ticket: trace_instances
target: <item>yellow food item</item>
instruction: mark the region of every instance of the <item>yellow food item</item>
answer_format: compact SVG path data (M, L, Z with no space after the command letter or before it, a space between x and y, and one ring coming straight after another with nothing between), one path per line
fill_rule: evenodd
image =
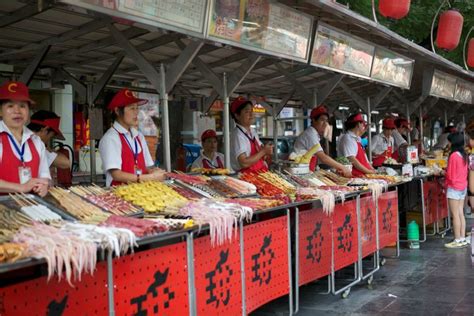
M170 207L183 204L188 200L167 186L163 183L155 181L147 181L149 182L136 183L120 186L115 189L114 193L125 200L143 208L145 212L154 213L163 211L166 207Z
M304 155L296 157L294 160L296 163L309 164L311 160L312 157L321 149L321 145L318 143L309 149Z

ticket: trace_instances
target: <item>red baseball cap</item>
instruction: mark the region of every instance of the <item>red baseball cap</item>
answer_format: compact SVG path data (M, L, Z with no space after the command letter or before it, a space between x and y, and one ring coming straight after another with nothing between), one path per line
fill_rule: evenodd
M33 105L36 103L31 99L30 99L28 87L24 83L17 81L8 81L3 84L0 88L0 100L24 101L30 103L28 104Z
M383 121L383 125L382 123L383 128L388 129L396 129L396 126L394 120L391 118L385 118Z
M312 109L311 114L310 112L310 117L313 118L317 117L321 115L325 115L329 116L329 114L326 107L323 105L321 105L317 107Z
M251 104L253 103L249 100L241 96L240 96L232 102L230 108L231 113L233 113L235 114L239 108L243 105L247 103Z
M142 99L137 98L133 92L128 89L124 88L117 92L111 101L108 106L108 109L112 111L117 108L124 107L137 103L139 107L140 106L145 104L148 103L148 100Z
M44 120L32 119L29 123L33 123L47 127L53 130L56 134L56 138L61 140L65 140L65 138L59 128L60 124L60 119L59 117L57 118L49 118Z
M348 119L348 122L354 123L357 122L364 122L364 123L366 122L363 117L361 113L358 113L354 115Z
M202 142L209 138L217 138L217 135L215 131L211 129L207 129L209 130L204 131L201 136L201 140Z

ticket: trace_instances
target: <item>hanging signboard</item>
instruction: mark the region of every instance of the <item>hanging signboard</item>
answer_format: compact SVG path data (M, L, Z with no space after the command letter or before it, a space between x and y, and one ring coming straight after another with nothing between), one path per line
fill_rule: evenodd
M319 23L316 33L310 63L311 65L335 71L381 82L403 88L409 89L411 84L411 80L415 61L386 49L380 47L344 32L336 29L323 23Z
M372 78L404 88L409 88L411 84L411 80L414 66L414 61L403 56L383 48L377 47L375 53L371 75Z
M322 23L319 23L315 38L315 41L312 53L311 64L315 66L320 66L341 72L353 74L365 77L369 77L370 75L373 57L375 49L374 45L368 43L345 33L329 27Z
M456 78L452 76L442 72L435 70L432 77L430 92L429 94L433 96L450 99L454 99L454 97L456 86Z
M454 97L455 100L464 103L469 104L473 104L474 102L473 97L473 93L474 85L470 83L460 79L458 79L456 85L456 87Z
M179 1L157 0L58 0L61 2L125 19L174 31L188 33L194 36L203 37L206 18L207 6L207 0L193 0Z
M238 1L218 0L212 0L210 12L207 37L216 41L264 53L306 62L308 59L313 20L311 16L271 0L242 0Z

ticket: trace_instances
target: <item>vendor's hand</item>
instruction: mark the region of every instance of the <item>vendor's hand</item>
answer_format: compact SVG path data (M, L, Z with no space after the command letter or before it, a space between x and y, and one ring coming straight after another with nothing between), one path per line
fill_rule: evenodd
M347 168L343 167L345 168L338 169L338 173L339 173L343 176L347 178L351 178L352 176L352 175L351 171Z
M166 178L166 173L164 170L158 169L158 170L151 172L153 173L146 174L141 176L142 179L146 181L150 180L151 181L164 181Z
M272 143L269 143L265 144L262 150L264 151L265 155L271 155L273 154L273 150L274 146Z
M32 191L41 197L45 197L48 192L48 190L49 186L48 183L44 184L45 183L40 183L42 184L39 184L34 187L33 187Z
M366 173L368 174L374 174L378 173L374 170L373 169L369 170L370 171Z
M150 173L165 173L167 172L162 169L157 167L156 168L152 168L150 169Z
M34 178L32 179L31 179L27 182L23 184L20 185L20 191L23 193L28 193L32 191L34 192L33 188L45 185L47 189L47 187L49 183L48 179Z

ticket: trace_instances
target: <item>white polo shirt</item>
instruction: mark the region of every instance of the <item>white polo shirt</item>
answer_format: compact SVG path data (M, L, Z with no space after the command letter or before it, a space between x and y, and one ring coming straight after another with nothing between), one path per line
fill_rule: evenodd
M320 143L320 137L318 133L314 127L310 126L303 133L299 135L295 142L294 147L294 152L298 154L301 152L306 152L312 148L315 145ZM322 147L319 147L317 151L318 152L323 151Z
M23 133L22 137L21 144L19 144L20 148L31 138L38 154L40 159L38 174L38 178L42 178L51 179L48 162L46 155L46 149L44 144L40 138L36 135L29 129L27 127L23 127ZM32 154L28 145L29 144L25 145L25 150L23 158L25 162L30 162L32 159ZM10 133L8 134L13 135L5 124L4 124L3 119L0 123L0 133L5 132ZM9 144L11 147L12 151L17 158L21 159L19 155L14 148L15 148L10 138L9 140ZM0 159L2 159L3 153L3 145L0 140Z
M407 142L402 136L396 128L392 133L392 136L394 140L394 146L395 144L394 152L397 151L398 151L399 147L405 144L407 144Z
M388 139L383 133L375 135L372 139L372 143L371 145L373 154L378 155L380 155L387 151L388 147L392 147L392 153L394 150L394 138L390 136Z
M48 162L48 166L50 166L51 167L54 161L58 155L56 152L51 152L48 150L46 150L46 157Z
M353 133L354 132L350 131L341 136L339 142L337 150L338 154L338 156L351 157L351 156L355 157L356 156L358 151L358 147L357 142L361 142L361 138Z
M113 127L108 130L101 139L99 145L99 150L102 161L103 170L106 171L106 186L110 186L113 180L110 171L114 169L121 169L122 163L122 146L119 133L124 134L132 146L134 146L134 141L135 137L139 137L140 142L138 144L138 153L143 152L146 167L153 167L154 162L151 156L144 136L135 128L131 128L131 133L122 126L118 122L114 122Z
M213 156L211 160L201 152L200 156L194 161L191 168L193 169L196 168L203 168L203 160L207 160L208 164L214 169L219 168L218 159L219 157L219 159L223 165L225 164L224 155L220 153L216 152Z
M238 163L238 158L241 154L245 153L248 158L251 152L251 143L250 139L255 139L258 144L262 147L262 144L256 132L252 129L250 133L242 126L236 123L236 127L233 130L231 135L230 146L230 154L231 166L233 170L237 171L242 169L239 162Z
M416 140L420 140L420 134L419 129L415 127L411 132L411 140L412 142Z

